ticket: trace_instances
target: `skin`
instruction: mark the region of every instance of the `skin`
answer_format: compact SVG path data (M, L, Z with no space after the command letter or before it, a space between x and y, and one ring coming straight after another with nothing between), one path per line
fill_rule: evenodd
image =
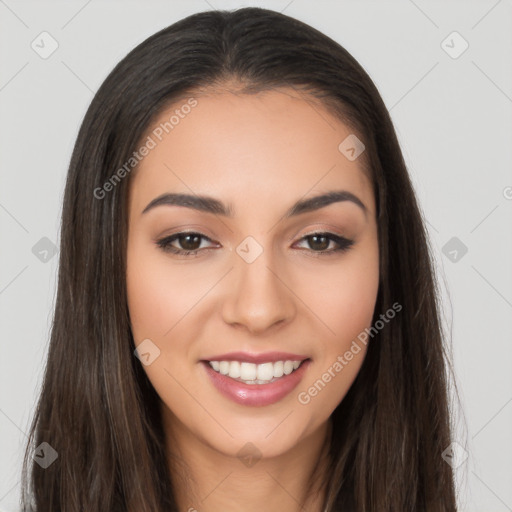
M224 511L261 511L263 502L267 510L298 511L302 504L308 510L320 512L321 492L305 494L309 477L323 478L322 469L313 471L319 457L325 465L323 447L329 433L329 417L350 388L366 355L366 346L360 342L361 351L307 404L298 403L298 394L313 385L351 345L359 333L370 327L378 290L379 260L375 203L371 183L362 169L362 157L350 162L337 147L352 131L319 104L285 88L252 95L215 91L193 96L199 102L140 163L130 183L127 259L127 289L131 326L136 346L148 337L160 349L160 355L144 369L161 399L169 460L186 460L191 478L181 478L182 470L172 473L180 510L205 512ZM264 352L278 350L308 355L312 362L299 386L278 403L261 407L241 406L222 396L210 382L200 360L231 351ZM184 207L165 205L141 213L153 199L165 192L210 195L233 207L233 219ZM350 191L366 205L367 213L350 201L334 203L315 211L282 220L283 214L295 201L339 189ZM200 249L196 256L176 256L156 246L156 240L186 230L206 235L194 245ZM355 242L346 252L327 253L338 246L335 241L314 244L305 236L317 232L336 233ZM249 265L235 250L250 234L263 247L263 253ZM236 454L249 441L258 449L262 459L247 468ZM167 120L178 103L162 113L153 126ZM187 250L187 239L173 241L172 246Z

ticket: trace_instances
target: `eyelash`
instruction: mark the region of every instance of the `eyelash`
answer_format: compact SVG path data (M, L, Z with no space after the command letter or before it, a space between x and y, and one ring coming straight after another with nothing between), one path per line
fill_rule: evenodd
M343 253L349 250L354 243L354 241L328 232L314 232L302 237L299 241L305 240L314 236L321 237L325 237L338 244L338 248L329 250L317 251L311 250L311 251L315 257L330 256L336 253ZM208 236L195 232L180 232L156 241L156 244L165 252L171 253L182 256L195 256L199 251L211 249L213 248L198 249L194 250L183 250L169 245L174 241L183 236L190 235L196 235L208 241L212 241Z

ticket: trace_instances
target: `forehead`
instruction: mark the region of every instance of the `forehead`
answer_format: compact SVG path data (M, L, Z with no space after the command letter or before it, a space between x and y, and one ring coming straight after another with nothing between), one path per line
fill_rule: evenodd
M272 205L291 202L309 193L343 188L359 196L372 213L374 208L372 186L362 166L363 156L351 162L339 149L340 143L353 134L351 129L335 117L317 99L286 89L279 89L253 94L240 94L226 91L203 93L180 99L160 113L146 132L144 141L152 140L152 148L139 163L131 181L130 191L131 205L141 211L151 199L165 192L206 194L228 200L239 208L261 205L263 199Z

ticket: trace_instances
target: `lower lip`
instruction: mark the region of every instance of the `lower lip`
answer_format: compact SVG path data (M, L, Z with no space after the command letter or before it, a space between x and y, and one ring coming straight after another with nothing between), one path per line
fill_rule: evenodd
M308 359L303 362L298 369L288 375L284 375L276 381L265 384L247 384L235 380L227 376L221 374L212 369L208 362L202 361L207 373L213 384L224 396L241 405L256 406L266 406L278 402L290 393L296 388L304 376L305 372L311 361Z

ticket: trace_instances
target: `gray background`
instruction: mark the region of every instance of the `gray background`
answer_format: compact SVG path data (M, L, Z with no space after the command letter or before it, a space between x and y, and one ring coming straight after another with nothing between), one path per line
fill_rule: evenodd
M17 511L22 450L41 382L56 288L58 253L52 257L51 244L58 246L62 194L67 167L77 131L88 104L106 75L128 51L156 31L192 13L215 8L228 9L249 5L268 7L307 22L341 43L364 67L375 82L390 110L430 232L442 292L446 332L451 333L457 385L462 399L462 410L456 404L457 441L470 455L456 470L461 511L512 511L512 347L512 232L511 117L512 103L512 1L445 2L409 1L285 1L248 2L215 0L156 2L105 1L27 2L0 0L0 222L1 226L0 297L1 316L0 387L0 511ZM44 30L50 33L60 46L45 60L30 45ZM449 35L456 30L470 45L457 59L452 56L462 48L462 41Z

